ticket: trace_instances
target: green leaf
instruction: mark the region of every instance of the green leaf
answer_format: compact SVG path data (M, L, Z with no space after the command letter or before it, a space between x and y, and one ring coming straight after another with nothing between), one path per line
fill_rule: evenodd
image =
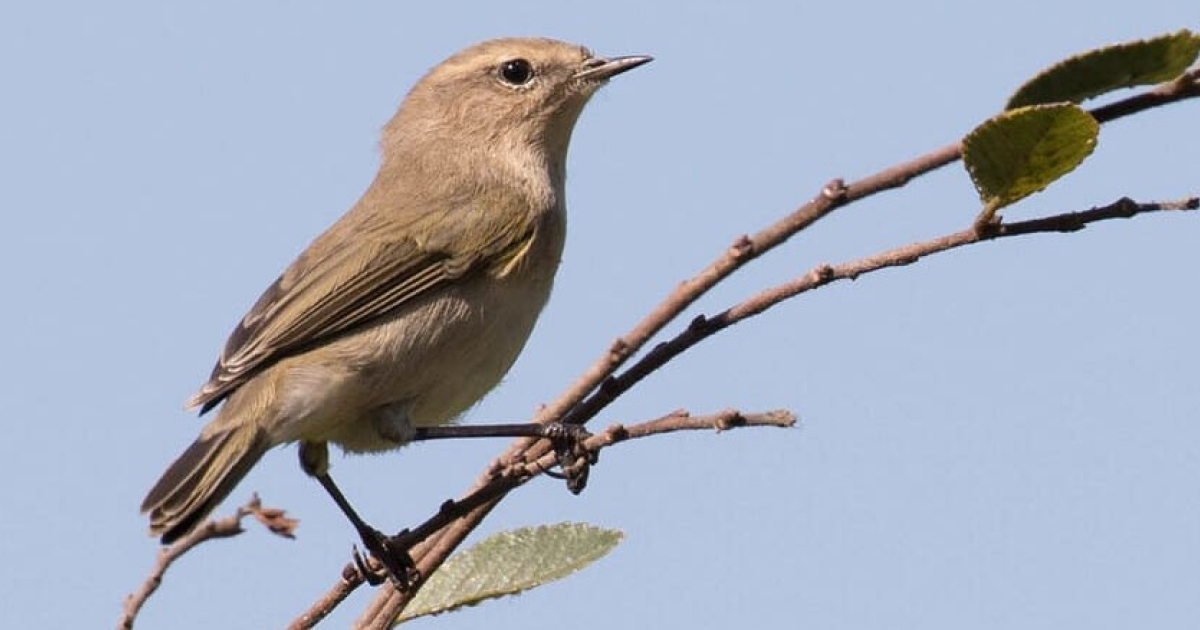
M963 140L963 157L964 163L986 207L992 212L1041 190L1057 179L1076 168L1094 149L1100 126L1090 114L1074 104L1032 106L1005 112L981 124Z
M562 523L554 525L525 528L495 534L471 548L453 556L435 572L395 623L399 623L421 616L444 613L465 606L473 606L487 599L516 594L562 578L587 566L613 549L623 538L622 532L579 523Z
M1005 109L1013 109L1030 105L1068 101L1077 103L1122 88L1151 84L1170 80L1182 74L1196 59L1200 51L1200 36L1185 29L1172 34L1100 48L1066 59L1035 75L1010 97Z

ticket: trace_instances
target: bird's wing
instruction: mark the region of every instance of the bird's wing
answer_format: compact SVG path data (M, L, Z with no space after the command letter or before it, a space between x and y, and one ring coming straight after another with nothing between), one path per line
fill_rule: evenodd
M201 406L201 413L208 411L258 372L281 358L319 345L334 336L388 312L418 296L461 278L475 268L476 257L456 256L447 252L426 249L409 240L381 243L368 240L351 240L314 261L307 251L268 288L232 333L208 381L188 403L190 407Z

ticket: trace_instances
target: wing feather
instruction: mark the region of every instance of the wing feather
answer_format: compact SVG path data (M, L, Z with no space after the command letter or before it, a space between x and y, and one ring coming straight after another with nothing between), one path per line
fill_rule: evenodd
M456 259L447 253L424 251L410 240L394 243L361 243L343 248L316 264L302 257L267 289L231 335L208 381L189 402L189 406L201 406L201 413L208 411L259 371L281 358L318 345L339 334L382 315L415 298L468 273L474 265L470 259Z
M384 238L380 235L397 234L397 217L406 214L402 209L392 209L391 214L369 213L357 207L319 238L267 289L232 333L208 381L188 403L189 407L201 406L201 414L211 409L248 380L282 358L319 346L336 336L386 314L423 295L475 273L492 273L502 277L521 265L538 231L539 216L516 196L489 199L469 190L462 199L446 198L440 203L420 203L421 208L456 207L453 213L428 211L407 212L405 233L425 235L425 240Z

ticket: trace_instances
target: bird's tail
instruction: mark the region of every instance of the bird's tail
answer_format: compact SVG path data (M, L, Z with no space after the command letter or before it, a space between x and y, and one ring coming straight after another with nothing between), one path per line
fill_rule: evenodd
M209 514L233 489L270 447L266 434L253 422L228 427L209 435L202 435L171 465L149 492L142 504L141 511L150 515L150 534L161 537L162 544L170 544L191 530Z

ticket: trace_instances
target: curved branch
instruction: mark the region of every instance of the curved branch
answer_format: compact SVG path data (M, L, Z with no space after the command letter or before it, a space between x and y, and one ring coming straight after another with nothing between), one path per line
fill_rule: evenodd
M254 494L251 499L231 516L219 519L210 519L172 545L160 549L157 560L149 575L138 590L126 597L122 615L116 627L125 630L132 629L137 616L148 598L159 588L166 572L179 558L204 542L236 536L244 532L241 522L247 515L254 515L257 520L274 533L292 539L292 533L298 521L286 517L282 510L263 507L258 495Z
M1082 230L1090 223L1156 212L1196 210L1200 205L1200 197L1191 197L1175 201L1138 203L1126 197L1106 206L1007 224L995 224L982 231L973 226L965 230L933 239L900 247L857 260L837 265L820 265L803 275L783 284L766 289L710 318L701 315L695 318L685 330L669 340L659 344L626 371L610 379L606 387L612 395L619 395L675 357L720 331L751 318L785 301L808 291L842 280L853 280L865 274L889 268L909 265L931 255L985 241L1041 233L1067 233Z

